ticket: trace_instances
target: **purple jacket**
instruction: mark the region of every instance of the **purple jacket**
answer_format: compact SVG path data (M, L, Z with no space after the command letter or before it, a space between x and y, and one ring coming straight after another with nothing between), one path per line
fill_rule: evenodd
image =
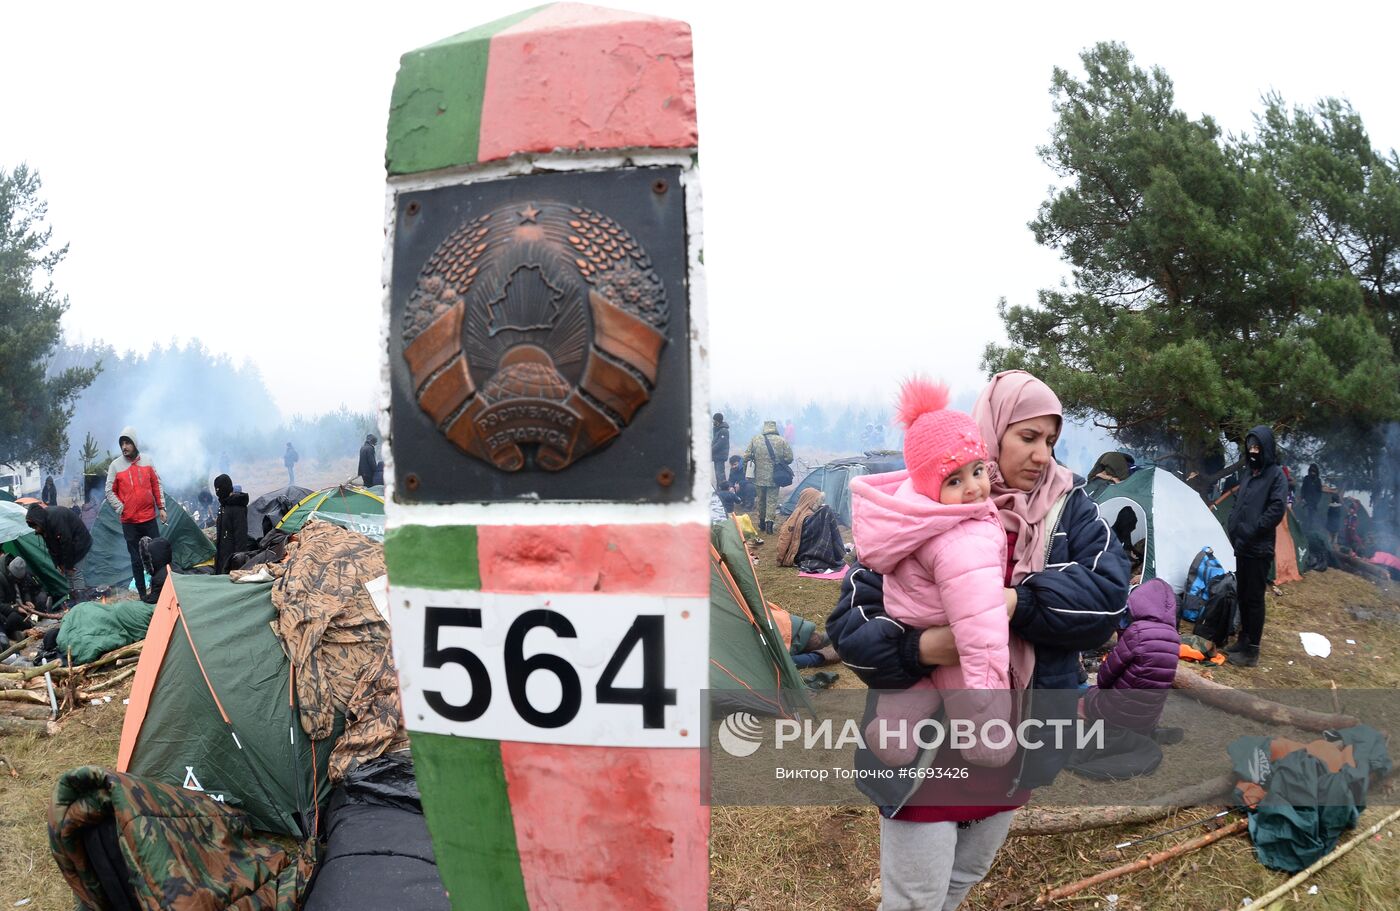
M1171 587L1160 579L1153 579L1134 589L1127 600L1132 622L1120 633L1118 641L1099 669L1096 688L1091 688L1086 695L1085 711L1089 720L1103 719L1109 723L1147 733L1157 726L1179 662L1180 637L1176 626L1176 599Z

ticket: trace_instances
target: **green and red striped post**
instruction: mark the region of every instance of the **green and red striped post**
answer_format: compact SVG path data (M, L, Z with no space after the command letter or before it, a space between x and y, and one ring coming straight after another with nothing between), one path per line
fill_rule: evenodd
M697 138L690 30L686 23L577 4L543 5L404 54L390 103L385 306L389 314L386 538L395 655L418 780L444 886L457 909L702 909L708 890L708 809L702 802L700 699L708 675L708 463ZM672 280L638 248L649 243L645 217L633 224L606 204L572 196L567 183L603 175L671 175L678 186L666 197L665 177L638 210L675 205ZM569 483L600 466L635 469L667 408L667 441L685 454L642 479L665 493L615 499L569 493ZM575 246L591 336L586 355L555 331L573 297L551 270L551 244ZM452 234L432 235L430 256L411 244L407 225L437 200L451 200ZM623 298L664 292L671 322ZM452 446L450 461L425 454L415 441L439 435ZM601 270L626 266L631 284L598 279ZM548 289L534 297L512 297L511 284ZM451 496L426 490L466 478ZM495 194L477 210L473 193Z

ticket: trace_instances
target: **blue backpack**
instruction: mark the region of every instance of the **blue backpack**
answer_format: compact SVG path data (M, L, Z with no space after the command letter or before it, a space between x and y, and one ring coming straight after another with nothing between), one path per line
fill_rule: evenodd
M1179 608L1179 620L1197 623L1205 613L1212 600L1219 600L1227 588L1233 588L1231 574L1227 572L1209 547L1203 547L1191 563Z

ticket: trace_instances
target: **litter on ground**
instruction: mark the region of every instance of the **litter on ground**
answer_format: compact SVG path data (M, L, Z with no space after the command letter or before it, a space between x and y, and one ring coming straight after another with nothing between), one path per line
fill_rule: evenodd
M1300 632L1299 635L1306 653L1311 656L1325 658L1331 654L1332 647L1330 641L1323 635L1310 632Z

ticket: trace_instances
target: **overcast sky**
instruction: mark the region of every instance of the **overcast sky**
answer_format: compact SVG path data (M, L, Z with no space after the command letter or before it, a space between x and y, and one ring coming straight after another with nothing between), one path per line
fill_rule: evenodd
M888 398L898 378L916 369L944 377L959 391L979 386L982 347L1002 337L995 301L1027 302L1066 273L1054 252L1036 247L1027 227L1052 178L1035 154L1051 123L1049 81L1053 65L1078 69L1077 52L1099 40L1123 40L1143 65L1162 65L1176 84L1178 105L1193 116L1209 112L1229 131L1248 130L1262 93L1274 88L1295 104L1334 94L1352 100L1380 148L1400 145L1393 62L1398 13L1386 7L1203 3L1156 7L1122 4L996 5L954 14L935 4L794 4L630 0L625 7L685 19L694 27L702 160L714 397ZM71 335L135 350L190 337L259 366L285 414L369 407L377 400L384 138L389 96L401 53L526 7L525 0L371 5L282 3L232 4L7 3L0 38L0 168L26 161L41 172L55 239L72 245L55 281L72 302L65 324Z

